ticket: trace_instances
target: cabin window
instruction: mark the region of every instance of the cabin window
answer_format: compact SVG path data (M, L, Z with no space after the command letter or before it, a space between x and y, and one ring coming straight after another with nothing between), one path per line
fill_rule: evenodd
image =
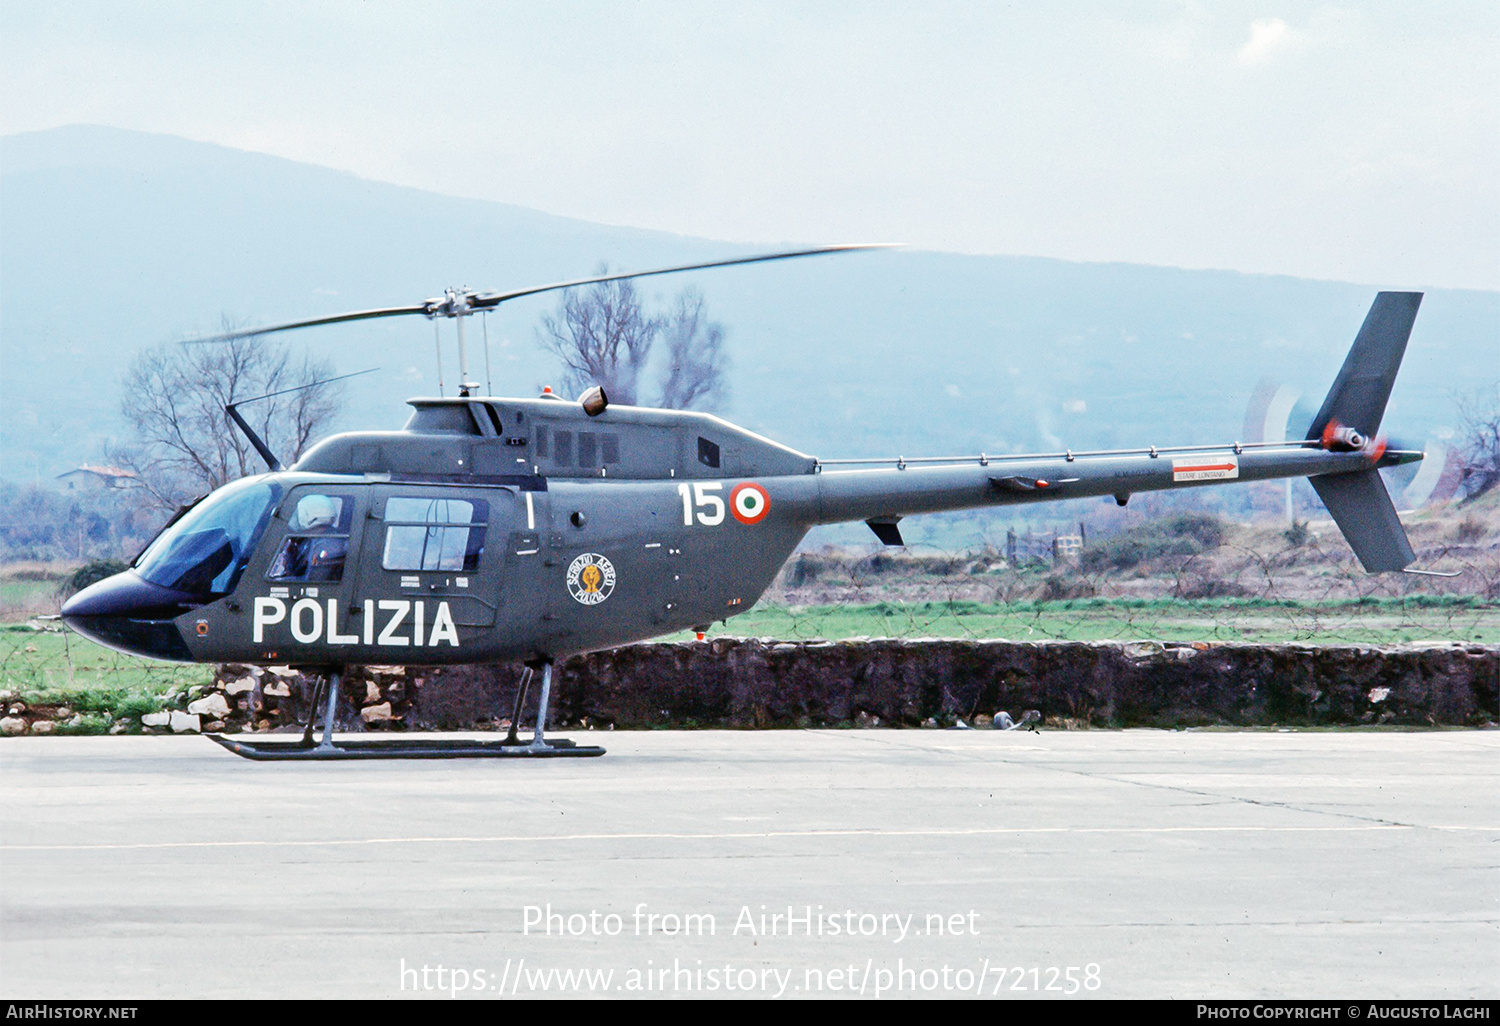
M546 458L549 454L549 429L547 425L543 424L538 424L535 429L535 453L539 458Z
M578 438L578 465L583 468L592 468L596 465L597 437L592 433L580 432Z
M620 463L618 436L614 434L602 434L600 438L602 454L602 464L606 466L614 465Z
M294 532L331 534L340 533L347 536L352 505L344 497L319 494L303 494L299 498L288 520L288 530Z
M340 582L348 550L349 527L352 516L352 501L345 497L314 493L304 493L299 496L288 519L288 533L267 572L268 579L285 581Z
M482 405L494 430L496 436L503 436L503 425L499 414L495 408L487 403Z
M708 467L716 469L720 467L720 446L702 437L698 437L698 461Z
M572 461L572 431L556 431L553 438L553 459L555 464L559 466L569 466Z
M469 407L465 405L446 404L418 407L406 424L405 430L415 433L478 435L482 433Z
M341 581L348 545L348 537L325 536L321 537L290 537L284 541L266 576L271 580L325 582L335 583Z
M146 580L166 588L203 595L220 595L232 592L282 493L281 485L258 478L247 478L226 486L187 509L171 522L135 561L134 568Z
M393 497L387 501L385 513L386 535L382 564L387 570L430 570L477 571L484 547L488 506L484 500L417 497Z

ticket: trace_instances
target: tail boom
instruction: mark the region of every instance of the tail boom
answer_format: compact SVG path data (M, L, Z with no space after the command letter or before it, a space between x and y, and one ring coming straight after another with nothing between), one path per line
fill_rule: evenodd
M887 521L918 514L1102 496L1127 497L1134 493L1295 477L1350 474L1419 459L1422 454L1388 450L1374 463L1366 452L1340 453L1309 447L1234 451L1233 446L1176 454L1008 460L1003 464L979 459L970 464L829 471L803 477L784 478L777 482L778 501L787 503L792 514L812 525L861 520Z
M807 525L866 520L888 544L901 538L895 524L902 516L982 507L1112 495L1123 504L1132 493L1307 476L1367 571L1403 570L1416 558L1377 469L1422 459L1423 453L1387 449L1378 432L1423 294L1381 291L1377 296L1303 444L1215 447L1004 458L998 460L897 462L895 469L829 470L822 463L809 478L785 478L784 500Z

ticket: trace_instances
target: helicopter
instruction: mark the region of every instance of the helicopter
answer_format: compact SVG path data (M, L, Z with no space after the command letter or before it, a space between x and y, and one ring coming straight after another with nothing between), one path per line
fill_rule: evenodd
M373 318L414 315L457 322L459 395L409 399L411 417L400 431L355 431L328 436L286 467L230 405L225 411L266 461L269 472L228 483L178 513L126 570L72 595L59 614L73 631L121 652L170 661L297 666L319 674L312 714L296 742L208 735L234 753L256 760L598 756L605 750L545 735L553 665L570 656L707 626L751 609L810 528L863 520L883 545L902 546L901 519L925 513L1106 496L1124 506L1134 493L1307 477L1367 572L1411 571L1415 556L1378 470L1423 459L1423 452L1389 447L1378 431L1423 294L1380 291L1305 438L1294 441L893 459L824 459L800 452L708 413L613 404L598 385L571 401L546 389L536 397L481 396L470 379L463 320L515 298L601 282L874 248L841 245L599 276L503 292L451 289L425 302L283 323L194 339L203 343ZM501 664L523 663L508 734L501 740L332 738L341 675L347 665ZM532 737L517 736L523 704L535 673L542 677ZM313 724L323 704L323 732L315 742Z

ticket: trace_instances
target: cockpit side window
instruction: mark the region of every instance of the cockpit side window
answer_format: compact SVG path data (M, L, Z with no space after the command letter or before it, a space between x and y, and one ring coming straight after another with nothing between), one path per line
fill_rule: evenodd
M253 477L227 485L192 508L157 538L136 561L135 570L145 579L160 586L195 595L222 595L232 592L283 491L278 483Z
M301 533L338 534L347 535L350 516L350 504L343 497L313 493L300 495L288 521L288 530Z
M314 493L300 493L288 517L288 533L267 572L268 579L281 581L340 582L348 550L349 532L353 503L347 497Z

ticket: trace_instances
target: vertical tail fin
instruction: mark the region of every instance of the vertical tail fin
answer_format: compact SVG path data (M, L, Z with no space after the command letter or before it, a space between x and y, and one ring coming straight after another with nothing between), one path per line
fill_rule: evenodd
M1376 298L1337 377L1308 432L1307 439L1322 439L1330 425L1353 430L1371 441L1376 437L1420 305L1422 293L1380 292ZM1371 467L1362 471L1311 477L1311 483L1367 572L1400 571L1415 560L1415 555L1377 468Z
M1423 293L1379 292L1336 379L1307 434L1308 439L1320 439L1331 422L1355 430L1368 439L1377 434L1422 298Z

